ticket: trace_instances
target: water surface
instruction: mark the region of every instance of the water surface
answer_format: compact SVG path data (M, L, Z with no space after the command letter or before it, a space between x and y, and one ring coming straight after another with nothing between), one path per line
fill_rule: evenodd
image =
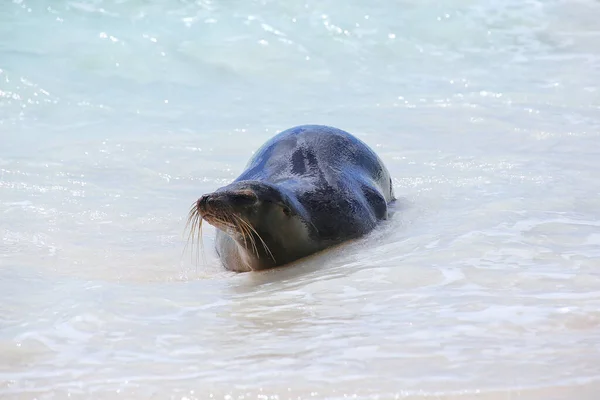
M89 398L258 399L393 399L595 399L600 390L600 55L600 3L593 1L311 1L259 1L19 0L0 4L0 397L10 399ZM234 274L223 271L213 250L214 228L204 227L204 256L197 264L185 246L183 231L188 207L198 196L234 180L256 148L280 130L303 123L330 124L354 133L378 152L393 175L402 211L370 236L285 268L262 273Z

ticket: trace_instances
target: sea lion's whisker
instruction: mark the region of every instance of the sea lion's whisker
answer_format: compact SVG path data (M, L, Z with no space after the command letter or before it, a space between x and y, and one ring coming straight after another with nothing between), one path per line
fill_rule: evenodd
M197 242L196 261L196 265L200 264L199 263L199 253L201 252L203 257L203 261L205 262L205 258L204 260L205 255L203 242L202 237L202 225L203 220L199 212L197 213L196 214L196 219L197 223L196 224Z
M256 231L254 228L252 228L254 232L258 237L262 243L264 248L268 252L270 256L273 260L275 263L276 261L271 251L262 238Z
M251 227L248 222L247 222L242 218L238 216L235 216L238 221L239 221L240 225L240 227L243 227L245 233L248 237L251 243L253 252L258 258L259 256L258 249L257 249L254 237L253 237L252 233L249 228L251 228Z
M182 255L183 257L183 255L187 249L191 241L193 246L195 227L195 208L192 206L188 214L187 220L184 229L184 234L189 228L189 232L187 240L183 250Z
M253 249L256 249L255 243L253 238L247 227L243 223L242 218L234 214L231 214L234 218L236 225L241 232L244 242L244 248L248 250L248 239ZM253 269L250 263L250 257L241 257L245 265L249 270ZM257 257L258 255L257 249L256 251Z
M213 217L214 221L226 227L230 228L234 228L236 227L235 224L230 221L226 219L222 219L226 217Z
M192 224L193 218L194 220L195 214L194 209L191 209L188 215L185 227L184 228L184 234L191 226L190 232L188 236L188 241L187 239L186 244L183 251L185 252L190 241L190 237L193 233L194 229L194 225Z
M252 237L251 236L245 227L241 224L240 223L240 217L235 214L228 214L227 217L228 221L234 226L236 230L240 232L244 241L244 245L246 249L248 245L247 240L247 236L251 241Z
M194 202L189 211L185 227L183 232L189 231L187 240L183 250L182 256L190 245L191 242L191 262L194 263L194 244L196 244L195 264L197 268L201 252L204 258L204 248L202 238L202 223L203 219L197 206L197 202Z
M249 240L252 247L252 251L254 254L254 244L252 241L252 236L248 229L245 225L241 219L241 218L236 216L236 219L239 226L242 231L245 247L248 248L248 242Z
M255 229L252 225L242 219L240 220L258 237L261 242L262 242L263 246L273 260L275 263L276 261L271 251L262 238ZM257 252L257 257L258 255L258 250Z
M248 250L248 244L247 240L249 240L252 247L256 249L256 247L252 236L248 229L244 224L243 219L235 214L231 214L231 218L232 216L236 226L241 233L244 241L244 248ZM242 257L242 260L247 268L251 271L253 269L250 263L250 259L247 257ZM256 255L258 256L258 251L256 250Z
M242 223L247 227L252 243L254 251L254 252L258 258L259 257L259 253L255 238L252 232L256 233L257 236L259 236L258 234L251 224L242 218L241 219Z
M243 240L244 242L244 246L246 249L248 245L246 237L248 236L248 233L247 228L242 225L239 221L239 217L235 217L237 228L241 231Z
M193 208L191 208L188 214L188 215L185 227L184 228L184 234L190 227L190 225L195 216L196 212L197 211Z
M194 253L193 248L196 244L195 264L197 265L199 262L199 245L201 241L201 229L202 219L197 211L196 211L193 218L192 224L192 234L191 238L192 242L192 251L191 255L193 263L194 259Z

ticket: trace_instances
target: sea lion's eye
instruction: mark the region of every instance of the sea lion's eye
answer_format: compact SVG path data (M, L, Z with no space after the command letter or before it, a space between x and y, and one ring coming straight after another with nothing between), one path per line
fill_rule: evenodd
M291 215L291 211L288 207L284 206L283 207L283 213L287 216L289 217Z
M258 201L257 197L255 193L249 190L244 190L240 191L237 191L229 194L229 198L235 205L242 206L249 206L253 205Z

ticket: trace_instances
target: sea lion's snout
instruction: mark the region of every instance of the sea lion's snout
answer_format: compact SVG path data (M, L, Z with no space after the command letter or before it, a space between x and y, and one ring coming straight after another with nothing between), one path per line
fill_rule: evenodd
M208 206L209 199L211 195L207 194L208 195L202 195L198 200L196 206L200 213L202 215L206 214Z
M197 208L200 212L201 215L205 215L229 209L234 209L242 207L247 207L255 205L258 201L258 197L252 190L246 189L245 190L235 191L216 192L204 195L199 198L197 202Z

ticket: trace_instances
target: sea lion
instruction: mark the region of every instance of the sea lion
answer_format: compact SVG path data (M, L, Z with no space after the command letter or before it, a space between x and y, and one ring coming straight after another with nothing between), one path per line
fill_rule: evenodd
M188 222L198 228L204 220L216 228L216 250L225 268L232 271L245 272L265 269L283 265L349 240L358 238L372 231L379 222L388 218L388 208L395 199L389 172L379 157L363 142L349 133L333 127L318 125L302 125L282 131L265 143L253 156L240 176L231 183L199 198L192 206Z

